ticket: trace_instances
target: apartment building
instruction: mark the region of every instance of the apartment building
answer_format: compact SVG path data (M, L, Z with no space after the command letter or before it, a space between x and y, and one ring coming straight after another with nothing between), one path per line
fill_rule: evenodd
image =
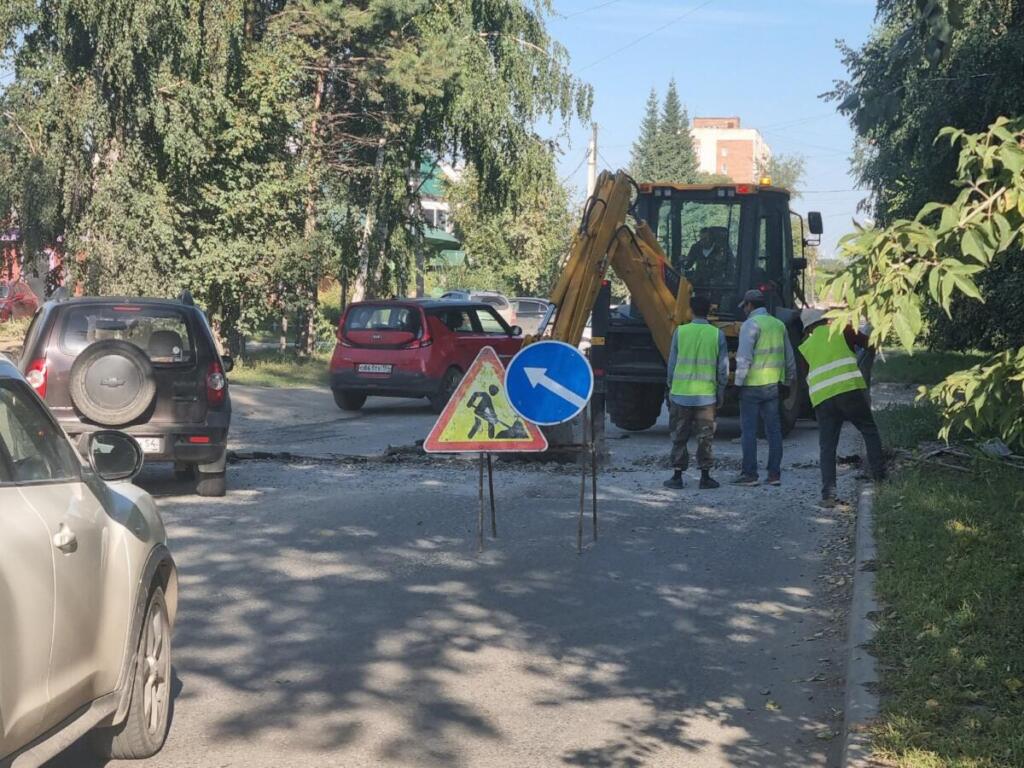
M742 127L740 117L694 117L692 124L692 133L700 171L728 177L735 183L755 183L759 178L761 169L771 157L771 150L757 129Z

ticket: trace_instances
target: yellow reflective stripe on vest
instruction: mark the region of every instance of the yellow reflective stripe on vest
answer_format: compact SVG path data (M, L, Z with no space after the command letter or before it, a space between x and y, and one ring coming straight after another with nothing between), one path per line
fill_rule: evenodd
M860 371L855 357L851 352L842 334L831 334L827 326L819 326L800 346L800 351L807 361L809 368L807 378L808 392L812 405L816 407L826 400L846 392L866 389L866 384Z
M745 386L763 386L785 382L785 325L778 319L770 315L755 315L752 319L759 328L759 335L753 351L753 359L747 376L744 382Z
M671 394L681 396L715 396L717 391L717 372L719 345L719 330L716 326L700 323L690 323L677 328L677 341L676 362L673 372Z

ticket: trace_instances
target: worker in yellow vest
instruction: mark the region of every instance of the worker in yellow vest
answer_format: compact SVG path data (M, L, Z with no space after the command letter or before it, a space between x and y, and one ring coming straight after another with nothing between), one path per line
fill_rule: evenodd
M680 489L684 487L683 474L689 466L688 440L695 431L697 439L697 463L701 473L699 488L704 489L719 488L719 483L712 478L710 472L713 465L712 444L715 431L717 407L721 405L728 379L729 368L727 343L722 331L707 321L711 301L702 295L691 298L692 322L679 326L672 341L668 363L668 395L672 441L671 461L674 470L672 477L663 483L666 488Z
M757 455L757 435L759 423L763 424L768 444L767 483L774 486L781 485L781 467L783 448L780 409L780 389L792 387L797 379L796 361L786 326L766 310L767 299L759 289L748 290L741 306L747 317L740 330L736 362L735 383L740 389L740 402L742 465L741 474L733 481L735 485L754 486L759 485Z
M807 383L809 396L818 421L823 505L831 507L839 503L836 497L836 453L843 424L849 421L861 434L865 442L870 473L874 479L883 479L885 470L879 433L871 411L867 385L855 355L856 347L868 348L868 340L851 328L846 328L843 333L831 333L823 310L807 308L801 314L805 336L798 349L808 365Z

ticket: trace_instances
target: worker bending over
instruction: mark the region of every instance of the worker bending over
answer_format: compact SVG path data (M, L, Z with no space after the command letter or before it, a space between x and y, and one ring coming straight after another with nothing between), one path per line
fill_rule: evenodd
M780 411L780 386L788 389L795 384L797 376L795 357L786 327L782 322L767 312L765 295L757 289L746 292L741 306L747 317L741 328L736 359L735 383L740 389L742 469L734 484L746 486L758 486L757 441L758 424L763 423L769 447L767 471L767 483L776 486L781 484L781 466L783 451Z
M711 303L705 296L691 298L692 322L679 326L672 340L668 364L668 381L671 436L673 441L671 459L674 470L672 477L664 482L665 487L679 489L684 487L683 473L689 466L688 441L695 430L697 439L697 461L701 474L699 488L704 489L718 488L719 484L710 475L712 464L712 445L716 424L716 410L722 403L729 372L727 343L722 331L708 322L707 317Z
M870 473L877 481L884 477L884 464L879 433L871 411L866 382L859 367L855 352L857 346L867 350L869 344L867 338L850 327L845 328L843 333L831 333L823 311L809 308L800 313L806 334L798 349L808 365L807 383L809 396L815 411L819 429L820 458L823 506L836 506L836 452L843 424L848 421L861 433L865 442Z

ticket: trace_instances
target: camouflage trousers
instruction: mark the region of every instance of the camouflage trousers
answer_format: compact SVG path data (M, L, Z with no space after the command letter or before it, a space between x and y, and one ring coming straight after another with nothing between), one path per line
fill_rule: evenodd
M691 437L695 435L697 440L697 465L700 470L709 470L713 467L712 444L716 426L716 406L681 406L670 403L670 428L672 439L671 463L674 469L685 470L689 467L689 453L687 445Z

